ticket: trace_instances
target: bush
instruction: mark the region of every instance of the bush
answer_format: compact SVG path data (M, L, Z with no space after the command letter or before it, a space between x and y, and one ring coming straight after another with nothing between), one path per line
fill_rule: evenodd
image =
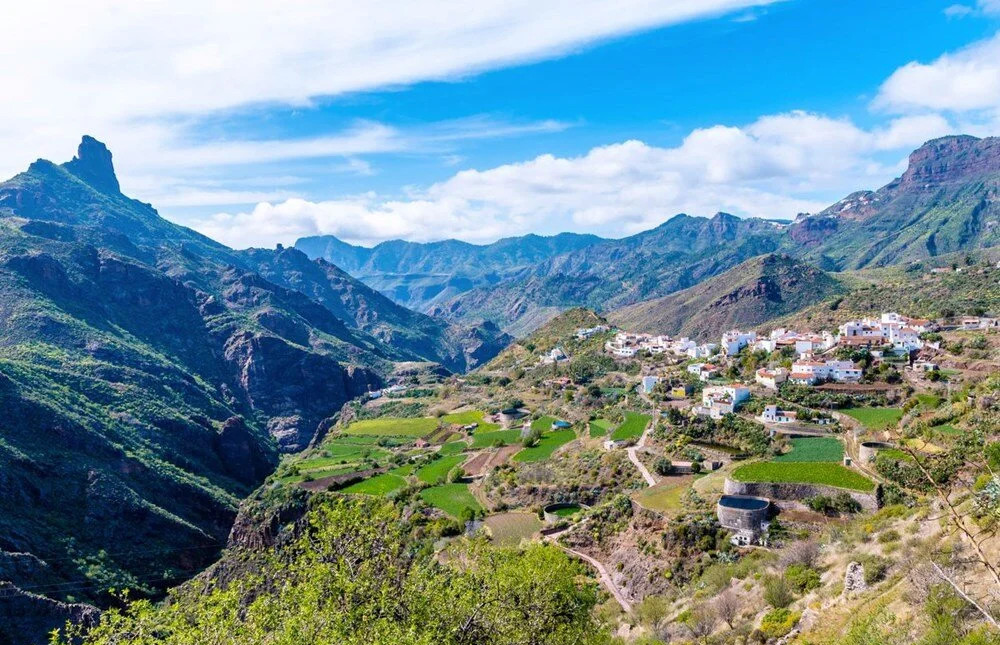
M864 580L867 585L871 586L884 579L887 572L892 562L883 557L875 555L865 555L856 559L864 567Z
M798 621L800 617L800 613L791 611L785 608L778 608L771 611L764 615L761 621L760 632L767 638L779 638L789 633Z
M799 564L793 564L788 567L785 572L785 577L791 587L800 593L804 593L820 587L820 575L818 571L809 567Z
M774 576L768 576L764 581L764 586L763 599L770 605L776 609L787 608L795 599L790 586L784 577Z
M894 529L889 529L884 531L877 536L877 541L882 544L899 541L901 537L899 533Z
M664 457L659 457L654 464L654 470L658 475L665 476L670 475L673 471L672 461Z

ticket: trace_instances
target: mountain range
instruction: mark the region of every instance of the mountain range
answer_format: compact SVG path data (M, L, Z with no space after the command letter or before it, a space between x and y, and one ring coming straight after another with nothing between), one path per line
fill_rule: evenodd
M369 250L351 246L328 236L301 240L296 246L313 257L325 257L395 299L400 298L416 309L454 321L486 319L514 335L524 335L569 306L585 306L606 312L670 294L695 285L762 254L779 252L831 272L928 260L944 254L984 248L1000 244L1000 139L953 136L930 141L912 153L904 174L878 190L857 192L816 214L802 214L792 222L737 217L723 213L707 218L677 215L656 228L620 239L545 238L551 242L541 247L534 236L498 241L505 250L522 240L527 247L549 253L529 266L493 261L492 245L480 247L449 241L425 245L389 242ZM405 264L386 267L375 261L352 265L349 258L370 258L403 244L409 257L434 257L435 272L407 273ZM463 255L447 260L450 249L461 248L464 255L475 250L480 275L490 276L489 284L478 284L447 268L464 264ZM426 297L414 297L414 291L397 292L393 285L419 282ZM572 239L577 247L563 248Z
M117 586L153 593L203 568L217 556L231 527L238 503L273 471L280 453L301 450L319 436L345 403L385 384L399 366L434 362L441 370L464 371L500 352L510 339L494 325L457 325L408 310L326 262L312 261L295 249L236 251L160 217L152 206L122 195L107 147L85 136L74 159L64 165L41 160L0 186L0 407L0 580L9 581L0 623L11 624L3 612L14 606L18 615L66 617L58 601L108 602L99 590Z

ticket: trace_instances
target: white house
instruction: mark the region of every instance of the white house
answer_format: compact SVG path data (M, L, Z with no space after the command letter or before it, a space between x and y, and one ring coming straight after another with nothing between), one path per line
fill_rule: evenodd
M783 368L767 369L769 368L761 368L756 371L755 378L755 382L767 388L774 390L778 390L781 384L787 381L789 372Z
M760 418L763 423L789 423L797 421L797 412L782 410L776 405L771 404L765 406Z
M602 325L589 328L581 328L576 330L576 337L580 340L586 339L598 333L604 332L609 330L608 326Z
M923 372L930 372L939 370L939 365L931 361L925 360L916 360L912 366L913 370Z
M710 343L705 343L705 344L689 347L685 354L692 358L706 358L715 354L716 352L717 345Z
M560 347L555 347L542 357L542 363L550 364L568 360L568 358L564 351Z
M724 333L721 340L721 345L724 352L728 355L735 355L743 348L756 340L756 334L752 332L744 332L737 330L731 330Z
M839 360L816 361L812 360L801 360L793 363L789 378L793 383L811 385L824 380L833 380L839 382L859 382L863 374L861 368L856 368L851 361Z
M706 387L702 394L702 405L692 408L695 414L709 416L714 419L719 419L728 414L733 413L749 398L750 392L748 387L737 385L723 386Z
M698 376L701 381L707 381L719 375L718 367L712 364L702 363L696 363L688 366L687 371L692 374Z

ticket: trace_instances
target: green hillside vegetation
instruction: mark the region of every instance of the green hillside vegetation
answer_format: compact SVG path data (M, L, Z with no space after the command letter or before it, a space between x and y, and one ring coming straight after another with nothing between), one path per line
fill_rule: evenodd
M254 576L237 577L221 587L196 581L173 592L169 603L158 607L144 601L105 613L99 626L83 638L84 645L137 645L155 642L167 645L216 645L221 640L234 645L256 645L260 643L336 643L344 645L463 645L472 632L478 641L499 645L599 645L611 640L590 614L597 601L593 588L579 583L580 567L554 546L532 545L523 550L492 547L483 542L456 543L454 560L469 565L460 567L437 563L429 549L420 549L411 523L392 506L374 501L321 499L311 509L302 535L277 553L253 555ZM67 645L70 637L59 637L55 645Z
M511 445L520 441L521 437L521 430L519 429L503 430L490 432L478 433L474 435L471 447L477 449L490 447L498 443L504 445Z

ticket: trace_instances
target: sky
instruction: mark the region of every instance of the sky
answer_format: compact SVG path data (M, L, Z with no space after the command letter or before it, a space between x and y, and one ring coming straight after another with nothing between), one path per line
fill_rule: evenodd
M301 236L327 234L364 246L395 238L422 241L456 238L483 244L511 235L572 231L619 237L654 227L678 213L708 217L719 211L781 220L820 210L857 189L876 189L904 171L908 153L929 139L956 133L1000 135L1000 0L615 0L478 0L474 3L390 0L369 3L288 1L277 13L272 2L169 0L66 2L42 0L6 8L8 29L0 43L0 81L7 90L0 104L0 176L14 175L36 158L68 160L85 132L110 146L124 193L154 204L163 216L238 248L291 244Z

